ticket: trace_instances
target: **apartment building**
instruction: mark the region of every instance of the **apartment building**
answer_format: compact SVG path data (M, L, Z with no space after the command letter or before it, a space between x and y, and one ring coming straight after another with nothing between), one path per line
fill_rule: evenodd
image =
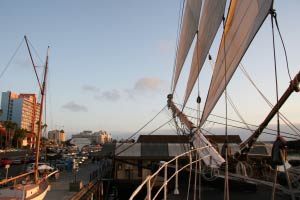
M35 94L16 94L10 91L6 91L8 92L2 92L1 102L1 106L2 114L0 117L0 121L10 121L15 122L18 126L19 127L25 129L30 132L37 133L38 129L38 125L37 124L39 120L40 106L40 105L37 101L37 95Z

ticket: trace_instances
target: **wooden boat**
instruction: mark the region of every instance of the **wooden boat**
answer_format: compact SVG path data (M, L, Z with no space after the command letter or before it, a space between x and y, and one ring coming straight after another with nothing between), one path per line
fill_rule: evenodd
M35 167L35 169L31 171L17 176L12 178L6 179L0 182L0 185L10 182L18 180L22 180L22 183L13 186L8 188L4 188L0 189L0 199L31 200L42 200L50 189L50 185L46 177L40 177L38 167ZM43 81L42 85L38 80L40 87L41 96L40 109L38 125L38 130L36 142L35 166L38 166L39 161L40 149L40 141L42 130L42 119L44 103L45 92L46 86L46 82L48 67L48 62L49 48L48 46L47 54L44 71L43 77ZM31 53L26 36L24 36L32 63L35 71L35 65L32 58ZM28 179L32 173L34 176L34 181Z

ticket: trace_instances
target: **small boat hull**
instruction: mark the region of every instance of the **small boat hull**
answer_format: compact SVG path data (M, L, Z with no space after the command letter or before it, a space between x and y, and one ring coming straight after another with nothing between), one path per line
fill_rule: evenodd
M33 183L29 183L24 185L20 184L19 184L14 187L0 189L0 199L9 199L20 200L24 199L29 200L43 200L50 189L50 184L46 181L48 180L43 179L40 183L37 184Z

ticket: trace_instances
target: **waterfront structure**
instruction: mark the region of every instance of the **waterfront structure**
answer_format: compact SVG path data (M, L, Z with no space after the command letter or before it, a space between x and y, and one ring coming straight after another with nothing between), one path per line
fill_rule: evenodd
M9 121L14 122L19 126L17 127L25 129L30 132L37 133L38 129L37 122L38 124L38 119L40 111L40 105L37 101L37 95L35 94L16 94L10 91L6 91L8 92L2 92L1 102L1 106L2 114L0 117L0 121Z
M132 184L139 183L143 180L148 176L151 175L153 170L158 166L161 161L167 161L171 159L175 156L179 155L183 153L188 149L190 145L188 136L184 135L140 135L136 143L112 143L104 145L101 152L95 154L94 156L101 158L113 155L115 159L113 164L115 165L114 179L118 184L123 183L127 184L134 183ZM188 159L187 156L184 160Z
M105 131L100 130L100 131L92 133L92 131L85 131L81 132L78 134L74 134L72 135L72 139L79 139L81 138L85 140L85 139L89 139L91 144L104 144L108 142L112 142L112 138L111 134L109 134Z
M61 144L61 142L65 142L66 140L66 135L64 131L62 130L53 130L48 132L48 137L49 141L51 141L57 144Z
M112 138L111 134L109 134L105 131L99 130L101 131L96 132L93 134L96 140L96 143L99 144L104 144L108 142L112 142Z

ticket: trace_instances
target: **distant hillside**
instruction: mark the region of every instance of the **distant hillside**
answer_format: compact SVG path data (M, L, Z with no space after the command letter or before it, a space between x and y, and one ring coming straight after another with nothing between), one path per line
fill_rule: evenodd
M149 131L142 130L142 131L138 133L134 132L137 131L129 132L128 130L122 131L118 131L108 130L112 135L113 139L120 140L125 140L132 136L134 134L133 140L134 138L136 141L140 134L141 135L149 135L147 134L156 135L176 135L177 133L175 129L171 129L167 127L168 128L163 128L153 132L154 128ZM273 130L266 130L264 131L270 134L263 133L258 139L260 141L267 141L274 142L276 139L276 134L277 125L273 124L269 124L268 128ZM244 141L252 134L251 131L243 129L231 127L228 127L228 134L231 135L240 135L240 136L243 142ZM216 126L215 127L209 128L205 127L209 130L210 133L206 132L206 128L204 131L204 134L211 135L224 135L224 127L220 127ZM282 133L288 132L289 133L293 133L288 126L284 125L281 125L280 128ZM300 136L294 136L291 138L284 138L288 141L293 140L295 141L296 139L300 140ZM66 132L67 134L67 139L71 138L72 134L76 134L80 132L80 131L76 132ZM300 124L295 124L299 131L300 128ZM293 148L294 148L293 143L291 143L292 147ZM253 130L257 129L253 126ZM298 150L299 148L299 141L298 143ZM281 135L285 136L285 133ZM294 135L296 135L295 132Z

